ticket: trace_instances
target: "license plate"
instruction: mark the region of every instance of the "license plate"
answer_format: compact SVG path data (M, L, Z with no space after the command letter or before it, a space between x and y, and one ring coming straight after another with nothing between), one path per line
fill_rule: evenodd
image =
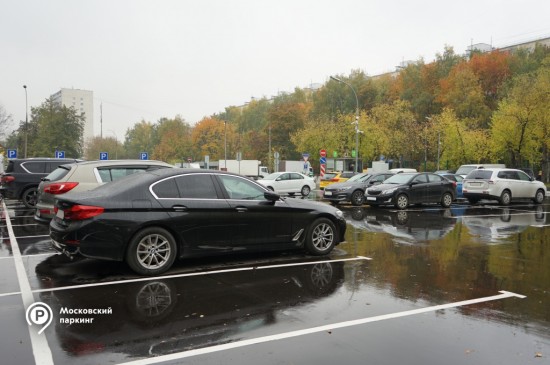
M57 217L60 219L64 219L64 211L60 209L59 209L56 214L56 218Z
M329 191L325 191L324 195L327 196L332 196L332 192Z
M469 184L471 185L470 186L478 187L482 185L482 183L478 182L473 182Z
M365 198L369 201L376 201L376 197L371 197L369 196Z

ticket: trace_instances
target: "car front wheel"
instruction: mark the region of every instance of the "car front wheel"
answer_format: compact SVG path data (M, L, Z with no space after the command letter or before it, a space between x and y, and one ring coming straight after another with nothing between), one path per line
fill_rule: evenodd
M447 208L451 206L452 202L452 195L449 193L444 193L441 200L441 206Z
M313 255L325 255L331 252L335 245L337 231L335 225L328 218L317 218L310 227L306 239L306 248L309 253Z
M538 204L542 204L544 200L545 196L545 192L541 189L539 189L536 193L534 200L535 203Z
M307 196L309 195L311 190L309 186L306 185L302 187L301 191L301 195L303 196Z
M361 190L357 190L353 192L351 196L351 201L352 205L356 206L360 206L363 204L364 200L364 192L361 191Z
M172 265L175 260L177 251L175 239L167 230L159 227L148 227L137 233L132 239L128 247L126 255L126 260L131 269L142 275L158 275L168 270Z
M398 209L405 209L407 208L409 204L409 200L406 194L401 194L397 196L395 204Z
M511 195L509 191L508 190L504 190L506 191L503 191L500 197L500 203L505 206L509 205L511 201Z

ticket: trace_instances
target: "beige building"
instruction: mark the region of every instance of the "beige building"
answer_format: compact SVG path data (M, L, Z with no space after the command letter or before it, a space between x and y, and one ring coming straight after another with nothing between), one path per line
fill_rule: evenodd
M84 119L83 142L85 143L94 136L93 123L94 119L93 110L93 92L88 90L62 88L61 90L51 95L53 102L69 108L72 107L76 110L77 114L83 115Z

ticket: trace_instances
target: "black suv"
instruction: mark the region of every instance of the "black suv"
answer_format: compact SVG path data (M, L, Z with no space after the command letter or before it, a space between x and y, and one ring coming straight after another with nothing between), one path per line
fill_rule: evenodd
M36 204L37 192L37 188L42 178L46 176L60 165L70 163L82 161L75 159L34 158L26 159L13 159L9 160L5 173L0 176L0 186L2 186L2 190L7 198L18 199L22 201L27 208L34 208Z

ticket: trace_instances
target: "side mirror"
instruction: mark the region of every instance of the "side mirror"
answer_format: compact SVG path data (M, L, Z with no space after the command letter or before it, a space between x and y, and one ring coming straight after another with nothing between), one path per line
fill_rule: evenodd
M267 191L265 192L264 193L264 198L270 201L274 202L279 200L280 199L280 195L275 193L276 192L271 191Z

